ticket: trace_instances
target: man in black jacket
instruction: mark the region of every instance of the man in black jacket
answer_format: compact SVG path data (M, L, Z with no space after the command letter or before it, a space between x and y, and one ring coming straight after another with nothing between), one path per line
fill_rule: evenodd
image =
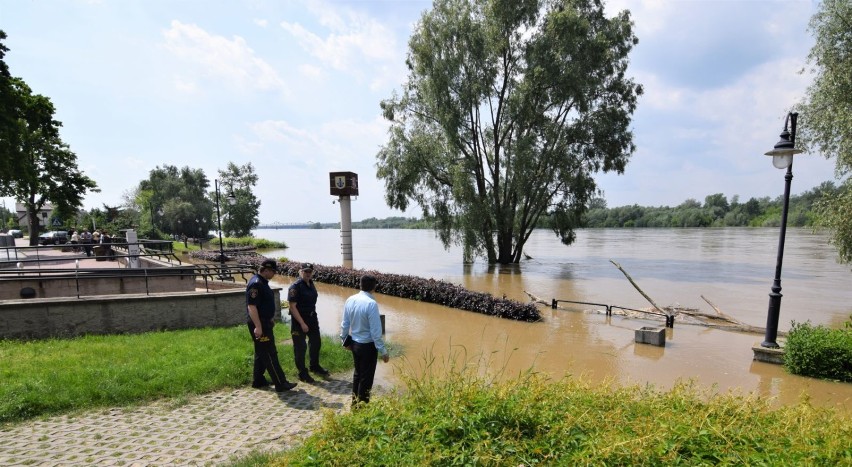
M271 384L264 378L264 373L268 372L277 392L287 391L295 387L296 383L289 383L279 362L273 331L275 307L274 293L269 285L269 280L276 274L277 264L274 260L265 260L261 264L258 274L254 275L249 281L246 288L246 304L247 324L254 343L254 361L252 387L257 388L262 388Z

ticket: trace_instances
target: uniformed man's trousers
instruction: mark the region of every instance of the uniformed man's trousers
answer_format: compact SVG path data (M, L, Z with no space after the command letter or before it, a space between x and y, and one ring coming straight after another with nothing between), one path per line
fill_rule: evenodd
M265 380L264 373L268 372L272 383L277 387L281 386L287 380L278 358L278 357L272 325L262 325L263 334L261 338L255 338L254 334L255 324L250 320L247 325L254 344L253 384L261 383Z
M321 347L321 337L318 323L306 322L310 327L308 333L302 332L300 328L291 332L292 336L295 364L300 375L307 375L307 370L305 363L306 352L309 358L309 369L315 369L320 368L319 356ZM297 322L295 326L299 326Z

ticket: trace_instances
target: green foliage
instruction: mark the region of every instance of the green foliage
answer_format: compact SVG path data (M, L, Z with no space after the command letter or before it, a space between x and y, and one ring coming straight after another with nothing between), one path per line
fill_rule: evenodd
M809 323L794 323L787 337L787 342L785 346L784 365L791 373L818 378L852 382L852 315L843 329L830 329L823 326L814 326Z
M428 228L428 225L424 227L425 222L416 218L394 217L389 217L382 219L378 219L373 217L352 223L352 229L390 229L413 228Z
M240 237L251 236L251 230L259 225L259 207L261 203L251 190L257 185L258 177L251 162L238 166L230 161L225 170L219 170L220 205L222 218L222 229L225 235ZM232 206L227 200L232 196L235 202ZM211 198L215 198L215 193L211 193Z
M591 228L636 227L657 227L661 228L682 227L712 227L735 226L770 227L780 226L782 214L782 197L771 200L767 197L758 199L752 198L745 203L740 203L735 195L730 203L722 193L706 196L704 204L692 199L686 201L675 207L662 206L658 207L643 207L637 205L607 208L605 204L597 203L597 207L589 209L582 217L583 226ZM827 202L840 194L843 188L836 188L830 180L799 195L791 195L788 214L788 227L815 226L816 212L820 209L834 209L833 205L825 207Z
M592 0L525 0L510 2L495 0L436 0L432 9L423 14L410 40L408 58L409 78L402 93L380 103L384 115L391 123L388 141L378 153L377 176L385 182L387 205L404 210L411 202L420 205L425 217L434 219L436 232L444 245L461 244L467 261L481 255L490 263L519 263L527 237L543 215L549 216L550 226L566 245L573 241L581 212L596 190L593 174L600 171L622 172L634 148L629 124L642 88L626 76L629 52L636 43L629 12L606 15L600 2Z
M284 242L246 236L247 237L226 237L222 239L223 247L228 248L253 247L259 249L283 249L287 248L287 244ZM217 247L219 243L218 238L215 238L211 240L210 244Z
M836 173L843 187L842 193L821 204L817 212L820 218L818 224L828 228L832 233L832 242L838 249L842 262L852 262L852 197L852 181L848 178L852 170L852 72L852 15L852 2L848 0L824 0L818 3L818 10L811 19L809 27L815 38L815 43L808 57L812 72L816 77L807 90L805 101L796 108L801 117L796 143L809 152L820 152L827 158L836 157Z
M56 214L64 218L70 217L82 204L82 198L86 193L99 191L95 182L84 174L77 166L77 156L61 139L59 134L60 122L54 119L55 109L49 98L33 93L22 79L12 77L6 64L2 59L8 49L0 42L0 118L0 191L0 196L10 196L23 203L27 210L29 220L30 244L36 244L39 232L37 214L40 209L47 204L53 205ZM5 32L0 31L0 41L6 38Z
M850 419L842 414L805 405L770 410L762 399L702 392L690 383L680 383L668 392L658 392L650 387L617 387L612 384L587 383L573 378L551 381L539 374L529 373L498 379L481 373L475 365L448 364L449 370L436 369L439 363L426 357L423 368L403 370L404 391L372 399L370 403L344 415L327 414L321 427L301 445L268 465L528 465L848 465L852 458Z
M0 423L24 420L35 417L91 408L124 406L160 398L199 394L229 387L244 386L250 382L253 348L245 325L226 328L203 329L123 335L88 336L70 339L52 339L32 341L0 340ZM341 371L352 367L351 354L340 347L336 337L323 337L322 364L332 371ZM279 346L279 358L287 375L295 375L292 346Z
M825 197L817 203L816 210L818 218L817 225L828 229L831 233L830 241L837 249L841 260L848 263L852 261L852 179L847 179L837 192Z
M162 215L155 218L157 228L167 234L206 238L209 231L214 229L216 222L213 203L207 196L206 189L210 184L202 169L192 169L187 166L180 169L174 166L165 165L151 170L149 180L142 180L139 186L140 190L153 191L150 200L156 212L163 211Z

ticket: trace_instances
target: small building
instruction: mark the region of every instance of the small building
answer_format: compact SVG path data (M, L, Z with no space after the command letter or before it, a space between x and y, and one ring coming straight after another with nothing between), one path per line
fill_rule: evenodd
M49 204L46 204L37 212L38 226L50 229L50 217L53 210L53 206ZM16 214L18 225L26 227L29 227L29 217L25 205L22 203L16 203Z

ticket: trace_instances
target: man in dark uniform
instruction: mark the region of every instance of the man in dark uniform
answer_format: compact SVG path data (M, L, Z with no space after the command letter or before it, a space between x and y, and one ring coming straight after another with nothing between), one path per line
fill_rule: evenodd
M261 264L258 274L254 275L247 284L246 293L247 324L254 343L254 361L252 387L257 388L263 388L271 384L264 378L264 373L268 372L277 392L287 391L295 387L297 383L291 383L287 380L278 358L273 331L275 310L276 310L274 294L268 282L275 274L277 269L277 263L273 260L265 260Z
M312 280L313 268L312 263L303 263L300 268L299 279L290 286L288 292L289 311L292 317L291 322L291 330L294 352L295 364L299 372L298 376L301 381L314 384L315 380L310 375L305 365L305 355L307 349L309 356L309 365L310 371L326 377L330 372L320 366L319 359L321 344L321 338L316 309L316 303L319 295ZM305 343L308 338L308 345Z

